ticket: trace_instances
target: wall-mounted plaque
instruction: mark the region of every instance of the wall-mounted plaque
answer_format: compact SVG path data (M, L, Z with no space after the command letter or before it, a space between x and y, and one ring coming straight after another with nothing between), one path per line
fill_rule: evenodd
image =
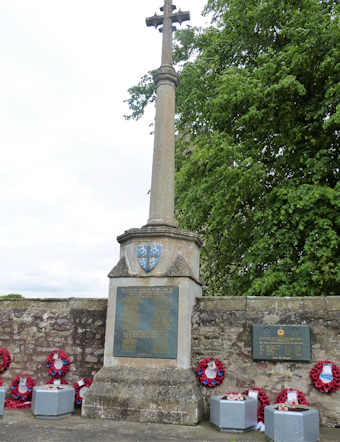
M252 344L253 360L260 360L295 361L311 361L310 330L308 326L278 325L253 325L252 334Z
M178 302L179 288L171 286L157 286L153 287L139 286L132 286L128 287L119 287L117 291L115 324L114 345L113 355L117 357L146 358L153 358L176 359L177 355L178 319Z

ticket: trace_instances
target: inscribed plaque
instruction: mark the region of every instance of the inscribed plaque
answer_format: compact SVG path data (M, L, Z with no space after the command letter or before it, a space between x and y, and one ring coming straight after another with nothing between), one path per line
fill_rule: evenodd
M311 361L310 334L310 330L308 326L278 325L253 325L252 341L253 345L253 359L258 360Z
M118 287L117 292L115 325L114 346L113 354L117 357L148 358L177 359L178 318L178 300L179 288L171 286L157 286L153 287L137 286L131 286L129 287Z

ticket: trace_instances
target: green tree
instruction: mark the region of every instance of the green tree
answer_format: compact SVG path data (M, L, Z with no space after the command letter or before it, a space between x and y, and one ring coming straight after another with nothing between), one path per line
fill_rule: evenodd
M205 10L213 16L212 26L203 30L193 29L178 33L174 59L180 63L180 82L177 92L177 127L180 135L177 148L176 205L181 226L203 233L205 244L202 254L202 274L207 294L274 296L340 295L339 229L340 225L339 143L340 137L340 7L337 0L209 0ZM130 105L136 117L140 116L147 101L155 97L150 76L140 83L138 96L145 99L138 104L131 88Z

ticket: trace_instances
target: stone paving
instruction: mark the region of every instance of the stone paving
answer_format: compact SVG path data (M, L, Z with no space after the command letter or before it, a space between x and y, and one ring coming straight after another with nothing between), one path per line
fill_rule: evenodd
M167 441L216 442L220 441L229 442L246 442L267 441L265 435L259 432L237 433L222 433L213 429L208 422L204 422L194 427L171 425L133 423L127 422L117 422L109 420L91 419L82 418L78 409L73 416L55 420L49 420L35 419L32 415L31 410L6 410L4 415L0 422L0 442L113 442L150 442ZM340 442L340 429L321 428L321 442Z

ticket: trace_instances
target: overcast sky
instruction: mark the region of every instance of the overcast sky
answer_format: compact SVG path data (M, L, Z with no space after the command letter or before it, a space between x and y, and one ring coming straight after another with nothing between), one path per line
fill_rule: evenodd
M19 293L27 297L106 297L108 289L107 274L116 263L119 255L119 246L115 238L127 229L144 225L148 217L153 142L149 125L155 115L152 106L141 122L125 121L122 116L129 110L123 100L128 98L127 89L138 82L142 75L160 64L161 34L153 28L146 28L145 17L153 15L162 5L162 0L96 0L0 0L0 51L1 55L0 138L1 164L0 183L0 295ZM191 25L202 25L206 20L199 17L206 0L178 0L175 4L183 10L191 10Z

